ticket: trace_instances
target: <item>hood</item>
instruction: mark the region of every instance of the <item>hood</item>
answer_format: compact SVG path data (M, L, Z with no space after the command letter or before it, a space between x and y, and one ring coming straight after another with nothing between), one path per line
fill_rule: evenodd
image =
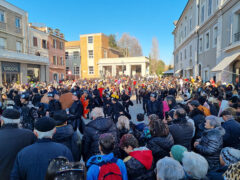
M212 136L216 135L223 136L225 133L224 127L223 129L220 125L220 127L216 127L216 128L204 131L204 133L208 133L210 135L214 135Z
M109 130L112 126L113 125L113 121L109 118L106 118L100 117L98 118L97 118L88 123L88 127L89 126L100 131L105 131Z
M140 131L143 131L146 126L144 122L142 122L137 124L136 125L136 129Z
M74 131L72 126L70 125L65 125L67 126L56 127L56 132L53 137L55 140L62 140L68 138L73 135Z
M173 146L174 142L172 135L169 133L168 136L164 137L154 137L151 139L151 143L155 144L155 145L164 149L165 151L165 149L169 149L169 151L172 146Z
M86 167L89 167L94 164L97 165L99 165L112 161L113 157L114 159L114 154L112 153L105 155L97 155L93 156L88 160L86 165L88 166Z
M148 170L152 167L153 159L152 151L148 149L145 147L141 147L139 148L135 148L129 155L136 159L137 160L142 164L143 164L146 169Z

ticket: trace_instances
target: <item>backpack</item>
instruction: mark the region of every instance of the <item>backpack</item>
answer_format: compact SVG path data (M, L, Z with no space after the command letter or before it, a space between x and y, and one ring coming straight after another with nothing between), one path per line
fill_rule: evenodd
M110 161L112 162L105 163L101 165L98 177L98 180L122 180L122 177L120 169L116 163L118 159L116 158L114 158Z

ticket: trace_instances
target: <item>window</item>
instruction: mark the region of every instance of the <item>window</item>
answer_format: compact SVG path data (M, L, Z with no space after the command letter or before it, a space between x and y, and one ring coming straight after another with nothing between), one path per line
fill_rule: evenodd
M57 65L57 57L55 56L53 56L53 65Z
M201 8L201 22L203 23L204 22L205 14L205 7L204 4Z
M184 53L184 57L186 60L187 56L187 53L185 48Z
M60 42L59 46L60 44L60 49L62 50L64 48L63 43L64 42Z
M205 43L205 49L208 50L209 49L210 39L210 33L208 33L210 32L206 33L205 37L205 41L206 45Z
M89 68L89 74L94 74L94 67L92 66L87 67Z
M191 44L189 50L190 54L189 54L191 58L192 56L192 46Z
M37 37L33 37L33 46L37 47L38 45L37 41Z
M176 65L178 62L178 53L176 56Z
M16 51L18 52L22 52L22 43L20 42L16 42Z
M212 0L208 0L208 15L209 17L212 13Z
M189 29L191 32L193 27L192 26L192 16L189 20Z
M88 43L93 43L93 36L88 36Z
M42 48L47 49L47 41L43 39L42 42Z
M187 27L185 25L184 30L184 36L186 39L187 33Z
M63 57L60 57L60 65L64 66L62 65L64 65L64 61Z
M204 38L200 37L199 42L199 52L202 52L203 50L203 39Z
M213 37L214 35L213 40L213 47L216 47L217 43L218 32L218 28L219 27L215 26L213 32Z
M66 67L66 71L67 75L70 69L69 67Z
M93 54L93 50L89 50L88 52L88 56L90 60L91 59L94 58Z
M104 50L104 58L107 58L107 50Z
M180 61L182 61L182 51L180 54Z
M74 67L74 73L75 75L79 75L79 67L75 66Z
M5 49L6 47L6 39L4 38L0 38L0 49Z
M53 39L53 48L57 48L57 43L56 39Z
M69 57L69 52L65 52L65 59L67 60Z
M0 22L5 22L5 20L4 11L0 10Z
M17 17L16 16L15 21L16 28L20 28L21 27L20 24L21 21L19 17Z
M79 57L79 51L74 51L73 53L73 57L74 59L78 59Z

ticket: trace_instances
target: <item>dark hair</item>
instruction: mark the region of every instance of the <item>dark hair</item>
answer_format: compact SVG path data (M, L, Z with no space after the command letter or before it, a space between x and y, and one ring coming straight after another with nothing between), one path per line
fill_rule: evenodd
M99 144L103 153L105 154L109 154L110 153L114 150L115 143L115 139L112 134L108 133L104 133L106 134L102 134L99 139Z
M158 115L154 114L152 114L148 116L150 123L152 120L156 120L159 119Z
M123 136L122 137L120 141L120 145L121 149L122 149L126 147L128 148L130 146L133 148L137 148L138 146L138 140L131 134L126 134Z
M138 114L137 115L137 121L144 121L144 114L140 113Z
M169 130L168 125L164 123L159 119L160 120L152 120L149 125L151 135L154 137L165 137L169 134Z
M182 123L184 124L187 123L186 115L186 111L182 108L178 108L180 109L177 109L175 113L176 113L177 119L175 122Z

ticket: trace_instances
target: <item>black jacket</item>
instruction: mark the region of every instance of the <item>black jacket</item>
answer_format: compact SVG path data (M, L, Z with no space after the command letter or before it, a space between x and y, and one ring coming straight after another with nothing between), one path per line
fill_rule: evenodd
M147 104L147 114L148 116L152 114L154 114L159 115L157 116L161 119L163 119L163 106L161 101L156 100L153 102L149 100Z
M196 130L195 133L195 139L197 139L201 137L204 129L200 127L204 127L205 120L205 116L204 116L203 112L196 108L197 109L195 109L191 112L189 116L194 122Z
M71 115L71 116L70 120L72 125L73 125L75 131L78 127L81 133L83 133L84 127L84 123L81 118L83 114L83 106L80 100L76 100L78 101L74 101L74 102L70 108L69 107L69 112Z
M203 135L199 141L199 145L198 145L195 147L198 153L199 153L205 157L209 164L209 168L210 170L214 169L218 167L220 163L219 158L221 150L223 146L223 138L224 132L225 132L223 128L219 127L220 128L216 128L209 130L207 130L203 132Z
M160 159L164 158L165 156L169 156L169 153L171 148L174 144L174 141L172 136L170 132L167 137L152 137L147 143L147 148L151 150L153 154L155 164Z
M49 102L49 106L47 111L51 112L50 113L50 115L52 115L54 111L62 110L61 109L61 105L59 101L54 99L50 101Z
M172 135L174 140L174 144L176 145L176 144L184 146L189 150L191 150L191 144L193 132L193 127L191 123L190 122L182 123L178 123L178 121L175 121L174 124L170 125L169 128L170 131Z
M83 146L82 152L84 160L84 161L88 159L93 155L99 154L99 145L98 143L100 135L106 133L111 133L116 139L117 141L117 131L116 126L113 121L109 118L106 118L100 117L94 120L93 120L87 124L84 130L84 133L82 141L82 148Z
M118 117L121 115L120 112L123 112L124 115L125 110L124 112L124 108L123 105L118 102L114 103L116 104L112 104L112 108L111 111L112 109L111 115L112 113L112 118L116 124L117 120L118 122Z
M9 125L4 125L0 130L0 175L1 175L0 179L6 179L6 180L10 178L10 174L13 167L14 162L18 152L25 147L34 143L35 139L35 137L33 133L29 130L24 129L20 129L16 126L18 125L13 125L7 124Z
M73 127L70 125L64 125L66 126L57 127L56 129L56 133L54 134L53 139L54 141L65 145L70 149L73 155L74 160L75 162L80 161L81 152L80 151L80 140L77 134L77 132L74 132Z

